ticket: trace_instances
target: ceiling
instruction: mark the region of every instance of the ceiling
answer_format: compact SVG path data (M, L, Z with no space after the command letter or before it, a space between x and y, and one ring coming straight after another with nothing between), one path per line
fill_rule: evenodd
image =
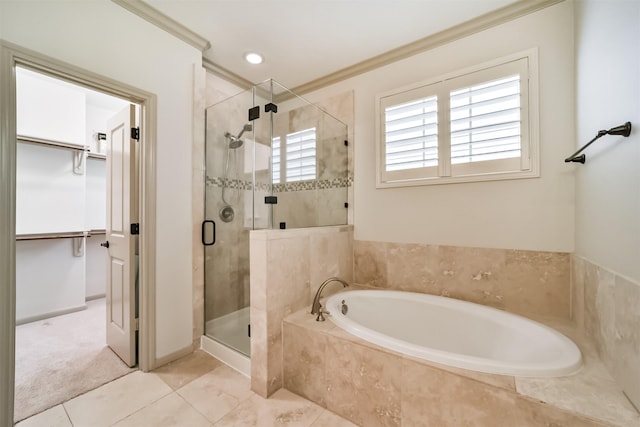
M252 83L258 83L271 78L289 88L297 87L452 27L515 2L517 0L144 0L146 3L209 41L212 46L202 55L215 64ZM250 51L259 52L264 58L264 63L257 65L247 64L243 55Z

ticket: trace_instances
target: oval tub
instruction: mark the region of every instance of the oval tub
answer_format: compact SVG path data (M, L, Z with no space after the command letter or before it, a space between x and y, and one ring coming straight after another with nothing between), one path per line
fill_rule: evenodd
M417 293L381 290L343 291L328 298L326 307L330 314L329 318L338 326L358 337L391 350L407 355L442 364L486 373L530 377L552 377L573 374L581 367L581 353L577 346L568 338L556 331L539 323L520 316L482 305L444 297ZM346 315L342 314L342 300L348 307Z

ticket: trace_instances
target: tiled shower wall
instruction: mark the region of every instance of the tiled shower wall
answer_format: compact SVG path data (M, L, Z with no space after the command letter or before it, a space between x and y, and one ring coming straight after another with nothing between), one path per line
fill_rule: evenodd
M600 356L612 375L621 386L636 408L640 407L640 284L610 271L574 254L572 258L572 294L573 316L577 323L594 342Z
M361 241L355 240L354 245L354 281L359 284L376 288L426 293L445 296L477 303L532 317L547 316L570 318L570 254L566 253L442 246L418 244Z

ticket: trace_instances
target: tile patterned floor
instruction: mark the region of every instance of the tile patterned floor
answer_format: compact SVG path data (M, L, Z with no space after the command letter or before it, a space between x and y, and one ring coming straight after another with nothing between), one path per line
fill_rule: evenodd
M283 389L277 392L270 399L264 399L250 391L250 380L202 351L197 351L190 355L150 373L134 372L123 377L18 423L16 427L166 427L172 426L187 427L261 426L320 427L354 427L355 425L311 402Z

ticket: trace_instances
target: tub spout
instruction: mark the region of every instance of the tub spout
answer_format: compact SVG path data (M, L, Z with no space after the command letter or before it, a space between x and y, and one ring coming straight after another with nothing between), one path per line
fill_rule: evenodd
M323 312L321 303L320 302L321 294L324 288L329 284L333 282L340 282L345 288L350 285L345 281L336 277L330 277L323 282L318 289L316 293L312 304L311 313L317 315L316 321L325 321L323 314L328 314L325 312Z

